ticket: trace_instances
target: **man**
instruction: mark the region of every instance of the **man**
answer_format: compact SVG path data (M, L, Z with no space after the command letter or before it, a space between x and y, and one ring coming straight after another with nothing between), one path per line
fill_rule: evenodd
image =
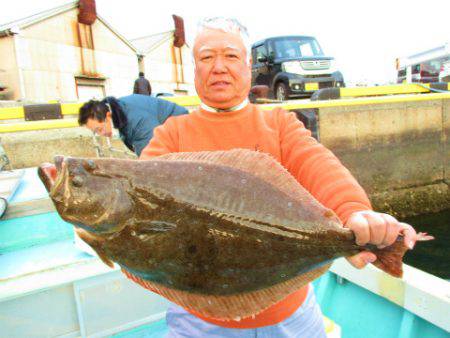
M151 95L152 88L151 87L150 83L145 77L143 72L139 72L139 78L135 80L133 93L136 94L147 95Z
M353 230L359 245L371 243L380 247L392 244L401 230L404 234L406 243L411 249L414 244L416 233L411 226L399 222L391 216L371 211L371 205L365 193L348 171L332 153L316 141L293 114L279 108L267 113L247 102L251 80L251 61L249 44L246 44L246 29L234 19L213 18L203 21L193 47L195 66L195 86L201 101L201 108L187 115L174 118L155 130L155 136L143 151L140 158L145 159L171 152L186 152L211 150L227 150L235 148L245 148L269 153L275 158L308 190L324 205L335 211L345 226ZM172 305L166 314L170 337L325 337L322 317L310 286L306 286L256 316L238 321L222 322L202 317L187 309ZM360 268L376 260L376 256L369 252L363 252L348 259L355 267Z
M92 100L86 103L80 108L78 121L79 125L83 125L95 133L102 136L111 137L113 128L118 129L121 139L130 150L134 152L139 156L142 150L153 136L153 129L166 121L169 117L189 113L185 108L168 101L148 96L134 94L117 99L113 97L108 97L101 101Z

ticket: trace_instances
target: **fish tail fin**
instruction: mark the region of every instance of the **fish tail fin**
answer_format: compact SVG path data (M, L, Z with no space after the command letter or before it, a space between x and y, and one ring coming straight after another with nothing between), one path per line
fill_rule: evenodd
M402 236L398 236L400 237L391 245L385 248L381 249L376 249L372 251L377 257L377 260L373 264L380 269L391 275L395 277L401 278L403 275L403 258L406 252L409 248L405 244ZM418 233L416 240L419 241L426 241L434 239L434 237L430 236L426 233Z
M403 275L403 270L402 266L403 264L402 259L408 248L402 239L396 241L388 247L381 249L376 249L372 251L376 256L378 258L372 264L389 274L395 277L401 278Z

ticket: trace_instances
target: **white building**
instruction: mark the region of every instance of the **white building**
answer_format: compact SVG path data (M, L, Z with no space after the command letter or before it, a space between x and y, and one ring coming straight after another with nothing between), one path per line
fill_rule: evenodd
M80 0L0 26L0 83L8 88L8 94L4 99L34 101L40 102L52 100L71 101L85 101L94 97L99 98L109 95L120 96L131 94L140 69L145 70L155 92L194 94L191 55L186 44L180 48L173 46L174 31L154 35L134 40L138 48L115 30L102 18L96 13L95 0Z

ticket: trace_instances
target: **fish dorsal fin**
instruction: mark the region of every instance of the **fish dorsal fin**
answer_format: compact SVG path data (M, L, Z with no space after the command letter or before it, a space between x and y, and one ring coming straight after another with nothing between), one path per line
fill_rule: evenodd
M310 205L312 204L318 207L323 208L321 204L304 188L301 185L275 158L266 153L245 149L232 149L234 150L222 151L181 152L167 154L154 158L154 160L185 161L214 164L228 166L254 175L275 187L290 197L300 202L306 201ZM329 217L334 219L339 222L338 218L334 215Z

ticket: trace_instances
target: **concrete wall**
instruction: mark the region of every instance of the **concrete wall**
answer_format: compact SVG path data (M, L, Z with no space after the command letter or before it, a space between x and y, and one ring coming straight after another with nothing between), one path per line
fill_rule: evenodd
M54 156L59 155L78 157L96 157L96 150L91 132L87 129L83 127L43 130L0 134L0 141L10 161L9 169L14 169L38 166L45 162L53 162ZM120 158L131 158L130 156L117 152L112 153L108 151L105 141L102 137L100 141L105 156L110 156ZM116 150L127 151L127 149L119 139L115 138L112 145Z
M333 151L350 170L369 194L375 208L402 216L439 211L450 207L450 195L448 186L450 166L449 133L450 99L444 100L412 101L393 103L321 108L319 109L320 139L322 143Z

